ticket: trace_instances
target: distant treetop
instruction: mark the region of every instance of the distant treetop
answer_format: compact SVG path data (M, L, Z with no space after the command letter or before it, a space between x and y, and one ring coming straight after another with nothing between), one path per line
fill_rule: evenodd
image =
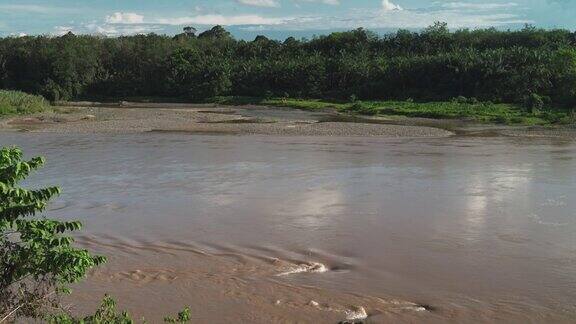
M222 39L232 39L232 35L225 29L222 26L218 25L216 26L215 26L209 30L203 32L197 37L201 38Z

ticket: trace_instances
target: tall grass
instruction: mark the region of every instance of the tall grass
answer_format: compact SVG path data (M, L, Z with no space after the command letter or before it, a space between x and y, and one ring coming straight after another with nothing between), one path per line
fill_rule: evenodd
M0 116L19 114L29 114L44 111L49 107L49 103L41 96L33 95L18 91L4 90L0 90Z
M563 124L575 123L576 113L574 118L570 118L568 111L557 109L544 109L537 111L529 111L513 104L501 104L486 102L485 103L469 100L471 102L462 102L457 100L438 102L388 101L369 101L337 102L309 99L275 98L231 97L220 97L212 99L215 103L236 105L249 104L255 104L296 108L306 110L333 109L342 112L366 115L418 117L437 119L459 119L482 123L530 125Z

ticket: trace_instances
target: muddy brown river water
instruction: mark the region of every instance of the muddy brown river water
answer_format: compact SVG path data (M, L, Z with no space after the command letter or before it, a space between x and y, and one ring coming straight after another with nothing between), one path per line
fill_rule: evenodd
M59 184L65 192L52 206L47 215L82 220L86 225L77 242L110 258L107 265L93 272L88 280L76 288L68 303L77 312L89 311L107 291L117 297L123 307L154 322L186 305L191 305L194 322L318 322L335 323L366 311L369 322L490 322L513 323L575 322L576 314L576 143L543 139L478 138L396 139L360 138L233 136L207 136L165 133L101 135L1 133L0 145L19 144L28 155L45 155L49 164L28 181L34 186Z

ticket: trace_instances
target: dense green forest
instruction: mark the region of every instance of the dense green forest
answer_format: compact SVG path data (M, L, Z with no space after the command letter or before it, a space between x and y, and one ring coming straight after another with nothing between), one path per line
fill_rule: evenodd
M217 26L199 35L193 27L174 37L153 34L110 38L95 36L77 36L70 33L61 37L34 36L0 38L0 88L19 90L42 95L51 100L63 100L83 98L166 97L198 101L217 96L247 96L264 97L384 100L447 101L457 97L499 103L543 102L558 108L576 107L576 33L565 30L544 30L528 26L518 31L500 31L493 29L450 31L445 23L438 23L420 32L403 30L381 37L363 29L334 33L309 40L289 39L278 41L261 36L252 41L235 40L224 28Z

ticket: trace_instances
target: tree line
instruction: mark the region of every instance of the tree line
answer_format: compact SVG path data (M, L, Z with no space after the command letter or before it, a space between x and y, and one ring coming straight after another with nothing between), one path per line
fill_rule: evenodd
M283 41L272 40L260 35L252 41L236 40L222 27L218 26L199 34L190 26L183 33L172 37L154 34L117 37L113 38L69 34L59 37L37 36L0 38L0 88L19 90L42 95L51 100L64 100L84 98L153 97L176 97L199 102L215 96L236 96L347 99L385 99L431 101L447 100L461 96L485 101L519 103L536 96L558 107L576 107L576 33L564 29L546 30L528 26L520 30L508 31L490 29L450 31L445 23L437 23L419 32L402 30L381 37L367 30L360 29L300 40L291 37Z

